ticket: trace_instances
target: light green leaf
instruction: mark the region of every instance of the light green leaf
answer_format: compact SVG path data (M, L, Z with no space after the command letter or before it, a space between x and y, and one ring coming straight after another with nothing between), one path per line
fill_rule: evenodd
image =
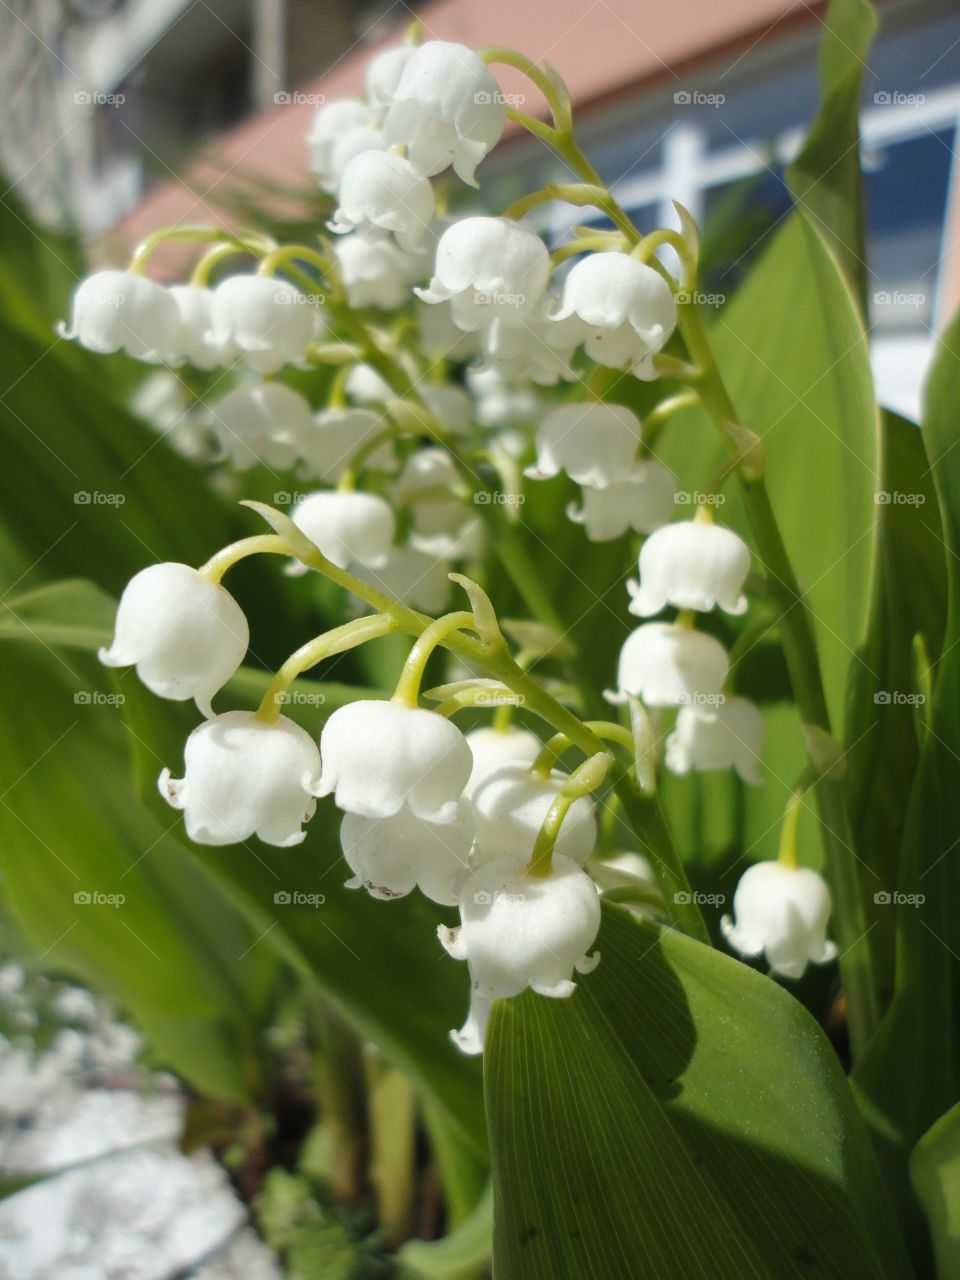
M936 1273L940 1280L951 1280L960 1275L960 1102L932 1126L916 1145L910 1159L910 1175L913 1186L925 1212L933 1240L936 1263Z
M484 1264L489 1257L491 1250L494 1198L492 1184L488 1186L473 1212L456 1230L446 1237L434 1242L410 1241L398 1251L398 1260L405 1269L404 1276L424 1277L428 1280L458 1280L485 1272Z

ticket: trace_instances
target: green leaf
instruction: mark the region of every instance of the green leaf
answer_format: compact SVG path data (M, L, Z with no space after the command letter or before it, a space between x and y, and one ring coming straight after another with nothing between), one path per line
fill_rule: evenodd
M932 1126L916 1145L910 1159L910 1174L912 1183L925 1212L933 1241L937 1276L944 1280L960 1275L960 1102Z
M24 594L0 600L0 640L18 640L90 652L110 644L117 602L93 583L82 579L73 579L49 584Z
M768 979L675 932L659 931L606 904L598 946L603 959L570 1000L550 1000L530 994L496 1004L486 1042L486 1090L495 1191L494 1268L499 1280L574 1280L629 1275L671 1280L804 1276L849 1280L911 1275L861 1121L836 1057L819 1028L794 999Z
M435 1242L410 1241L398 1251L398 1260L406 1270L405 1274L436 1280L454 1280L484 1272L483 1265L489 1257L491 1250L494 1196L490 1183L472 1213L453 1233Z

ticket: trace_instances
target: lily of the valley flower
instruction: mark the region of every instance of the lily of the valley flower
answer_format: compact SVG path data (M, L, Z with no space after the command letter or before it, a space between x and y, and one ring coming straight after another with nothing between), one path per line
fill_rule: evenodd
M425 383L417 388L428 409L446 431L454 435L469 435L472 429L472 402L468 393L461 387L450 384L433 384Z
M300 449L304 462L304 475L333 485L338 481L357 452L383 432L388 424L381 415L363 408L347 407L327 409L314 415L311 425L300 434ZM392 470L397 462L394 448L389 440L385 440L364 458L364 466L377 470Z
M442 496L448 491L454 491L460 482L452 457L446 449L430 447L419 450L409 457L393 490L395 500L412 505L411 543L417 550L437 559L447 560L470 559L482 555L486 534L482 519L455 496Z
M110 649L101 649L97 657L108 667L136 666L138 676L154 694L175 701L193 699L204 716L212 716L211 699L240 666L249 644L248 620L232 595L186 564L168 562L152 565L136 574L125 587L118 606L114 637Z
M237 470L246 470L258 464L284 470L292 466L312 428L312 412L308 401L297 392L279 382L249 382L236 387L212 406L209 412L210 425L222 451Z
M213 292L206 288L187 284L172 286L169 291L177 306L180 319L180 326L176 348L177 355L199 369L211 370L229 363L238 353L233 343L221 344L215 341L212 329L212 310Z
M355 877L347 882L347 888L364 887L374 898L389 899L402 897L417 887L427 897L441 905L452 906L459 901L453 887L470 867L470 855L474 840L472 817L468 804L461 802L454 821L442 824L427 822L405 809L388 818L370 818L352 813L345 814L341 825L340 838L344 856Z
M621 480L630 472L641 436L640 423L636 415L624 406L595 401L557 406L544 417L536 433L537 462L524 473L532 479L547 479L563 471L580 485L602 489Z
M427 269L426 255L417 255L406 252L390 239L383 238L375 239L358 234L339 237L333 247L350 306L359 309L370 307L391 310L401 307L409 298L411 285L424 277Z
M382 563L375 567L355 565L353 571L359 578L403 604L433 615L441 613L448 605L451 589L449 575L452 565L443 559L410 545L391 547Z
M471 798L482 781L489 775L505 764L519 764L527 766L533 763L543 745L540 739L530 731L512 725L506 728L482 727L471 731L465 736L473 757L473 768L464 794Z
M570 380L576 376L570 365L571 358L580 338L567 322L553 323L549 317L550 299L542 298L538 306L518 324L497 317L482 330L483 368L496 371L505 379L528 379L540 385L552 386L562 379Z
M385 50L372 59L368 64L365 71L365 86L368 98L373 105L387 106L394 97L405 68L417 47L411 44L403 44Z
M192 732L185 745L185 770L183 779L172 779L169 768L162 771L158 784L161 795L175 808L183 810L187 835L196 843L223 846L244 841L255 835L268 844L286 848L301 843L306 835L302 825L311 818L317 804L313 794L320 771L320 755L316 744L309 734L285 716L269 723L246 711L230 711L207 721Z
M735 921L726 915L720 923L729 944L743 956L756 957L764 953L772 969L788 978L800 978L809 963L826 963L836 957L837 946L825 936L831 909L830 892L823 878L812 869L788 866L775 862L761 862L750 867L741 878L734 895L733 904Z
M654 269L621 251L589 254L574 265L564 283L561 305L553 321L576 325L587 355L601 366L628 370L640 379L649 380L656 377L651 358L662 349L676 325L677 314L675 301L668 285Z
M336 190L336 184L332 177L333 163L333 153L338 141L355 129L371 127L374 122L370 106L358 99L337 99L321 105L315 114L307 139L311 155L311 170L321 185L328 189Z
M424 821L449 824L457 818L460 798L471 771L473 757L460 730L437 712L386 701L359 700L335 710L323 728L319 745L323 764L317 795L332 794L341 809L370 818L392 817L405 807Z
M393 153L367 150L354 157L345 168L340 183L340 203L329 226L336 232L381 230L392 232L401 248L412 252L421 245L433 219L435 210L433 190L428 180L420 175L407 160Z
M713 706L718 702L729 668L727 654L718 640L704 633L674 623L648 623L637 628L630 634L621 649L618 665L618 692L606 695L612 702L623 701L626 694L634 694L651 706Z
M587 487L582 490L582 506L570 503L566 514L571 521L583 525L589 540L598 542L616 539L630 529L647 535L669 522L673 514L677 480L667 468L656 462L641 460L634 463L624 479L614 482L602 489Z
M388 503L377 495L358 491L344 492L320 492L304 496L291 511L292 520L333 564L345 569L356 563L375 567L384 563L393 544L396 526L393 510ZM295 565L290 568L295 573L306 572L305 568Z
M474 51L462 45L432 40L417 48L406 62L391 97L383 128L389 143L405 145L411 164L428 177L439 173L450 165L464 182L476 187L475 168L500 139L506 119L506 104L494 75Z
M467 879L460 893L461 924L456 929L441 925L437 935L450 956L467 962L471 980L470 1010L464 1026L450 1036L465 1054L481 1054L491 1002L517 995L529 987L540 995L556 998L570 997L575 989L573 973L589 973L599 961L599 953L589 954L599 930L601 915L597 889L588 875L567 858L555 855L549 875L541 878L528 875L523 858L502 857L481 867Z
M654 532L644 544L639 555L639 585L632 581L627 584L632 597L628 610L638 616L652 616L669 604L683 610L709 611L716 605L731 615L740 615L747 609L747 600L742 591L750 566L750 552L745 542L729 529L712 523L695 520L670 524Z
M286 281L265 276L239 275L229 277L215 288L212 305L212 326L213 342L224 347L233 346L243 355L247 364L261 373L274 373L288 363L304 365L306 349L316 336L317 320L315 309L308 297Z
M62 337L76 340L87 349L102 354L123 350L132 356L149 363L177 361L180 330L180 314L175 300L165 287L140 274L120 271L102 271L85 278L74 293L70 326L60 324L57 329Z
M420 347L424 354L436 360L467 362L481 352L481 331L465 331L455 324L449 302L429 304L417 302L417 314L419 325Z
M503 764L484 775L472 790L478 848L477 859L486 860L504 855L531 856L536 838L550 808L567 779L567 775L555 769L545 778L533 772L524 764L514 761ZM597 833L594 804L588 797L580 797L573 802L562 824L555 848L557 852L578 865L585 863L594 849Z
M368 124L351 128L334 141L330 155L329 169L322 184L332 194L338 194L348 165L358 156L369 151L386 151L387 143L380 129Z
M512 219L476 216L457 221L443 233L437 245L434 275L427 289L414 291L428 303L450 302L454 322L464 330L481 329L498 318L517 326L536 309L545 290L551 269L548 251L538 236Z
M685 774L691 771L709 771L734 767L743 781L752 784L760 783L759 766L764 744L764 724L762 715L753 703L741 697L728 697L711 709L685 705L679 712L674 729L667 740L665 751L666 765L674 773Z
M345 384L345 390L350 398L360 404L382 404L394 397L394 393L384 378L370 365L359 363L350 368Z

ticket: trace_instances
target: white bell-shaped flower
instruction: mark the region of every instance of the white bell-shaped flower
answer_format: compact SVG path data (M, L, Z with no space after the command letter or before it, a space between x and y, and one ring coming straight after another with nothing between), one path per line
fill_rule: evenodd
M321 105L315 114L307 138L307 143L311 153L311 171L321 185L328 189L335 189L335 184L332 180L333 152L339 140L357 128L374 127L374 115L369 105L358 99L337 99Z
M222 345L215 342L212 327L212 310L213 292L206 288L187 284L172 286L169 291L178 308L180 319L180 327L176 350L177 355L197 368L207 370L221 367L231 362L239 352L233 344Z
M239 668L249 644L249 627L243 611L229 592L186 564L171 562L152 565L137 573L125 587L119 602L112 645L98 652L99 661L109 667L136 666L138 676L154 694L175 701L193 700L204 715L212 716L211 699Z
M239 385L209 408L209 424L222 450L235 469L242 471L257 465L283 470L292 467L312 429L313 414L308 401L299 393L280 383L256 381Z
M570 520L584 526L589 541L600 542L615 539L630 530L647 535L669 522L673 514L677 480L666 467L656 462L641 460L633 464L625 479L610 484L602 489L587 487L582 490L582 505L568 504L567 515Z
M669 286L656 270L619 251L588 254L573 266L564 283L560 308L553 317L556 322L579 323L579 332L587 355L597 363L607 367L629 370L637 377L648 381L655 376L651 358L662 349L677 324L676 305Z
M516 381L528 379L539 385L552 386L562 379L571 380L576 376L569 362L580 339L579 331L568 322L553 323L549 317L551 300L543 297L538 306L518 324L497 317L482 330L483 368L495 370L505 379Z
M458 220L444 232L437 245L434 275L427 289L414 291L427 303L450 302L453 320L463 330L481 329L498 318L511 325L519 325L538 307L549 278L551 267L549 255L542 239L513 219L477 216Z
M471 771L472 757L461 731L437 712L387 701L359 700L335 710L323 728L319 745L323 764L317 795L333 794L339 808L370 818L391 817L405 807L425 822L453 823L459 811L459 801Z
M628 607L631 613L641 616L650 616L659 612L668 604L683 610L709 611L716 605L731 615L740 615L747 609L747 600L742 590L750 568L750 552L745 542L729 529L709 522L695 520L669 524L654 532L643 545L639 558L639 585L631 580L627 585L632 598Z
M466 797L471 798L482 781L502 766L508 764L531 765L543 746L540 739L530 731L511 725L506 728L482 727L471 731L465 736L473 757L473 768L465 790Z
M784 865L777 862L761 862L750 867L741 877L733 898L734 919L724 916L720 925L728 942L741 956L756 957L764 953L771 969L787 978L800 978L809 963L827 963L837 956L836 944L825 937L831 909L831 896L827 885L821 876L811 869Z
M345 173L349 165L357 156L370 151L385 151L387 147L386 140L380 130L370 125L360 125L347 131L334 141L330 157L330 166L322 185L332 194L338 193Z
M417 389L431 414L448 433L458 436L465 436L471 434L473 405L470 396L462 387L446 383L441 384L423 383Z
M529 385L513 383L497 369L488 365L482 368L467 368L466 381L475 401L475 418L481 426L491 428L512 427L518 423L531 422L541 414L543 407L542 397Z
M300 435L300 450L304 463L303 472L306 477L335 485L357 453L385 431L389 424L382 416L368 409L353 407L327 409L313 415L312 424ZM376 470L393 470L397 464L396 455L391 441L384 440L366 456L363 466Z
M525 763L514 761L505 763L487 773L477 782L470 795L474 808L479 860L484 861L504 855L531 856L536 838L551 806L569 777L561 771L553 769L547 778L531 772ZM597 833L595 807L590 797L580 797L573 802L564 819L556 844L557 852L582 866L595 848Z
M371 103L386 106L393 100L405 67L416 50L416 46L411 44L404 44L383 50L369 62L366 68L364 80L367 96Z
M375 567L354 566L354 573L365 582L407 606L434 615L443 612L448 605L451 592L450 572L451 563L411 545L391 547L382 564Z
M409 254L388 238L374 239L357 234L340 237L333 246L350 307L359 309L370 307L392 310L403 306L410 296L412 284L423 278L427 261L425 255Z
M485 546L485 531L481 517L456 496L443 497L449 490L454 496L461 483L453 459L447 450L437 447L429 447L419 450L409 457L393 490L395 500L412 506L411 544L427 555L443 560L474 559L481 555Z
M429 177L452 165L460 179L476 187L475 168L500 139L506 119L506 104L495 76L474 51L460 44L432 40L417 48L407 61L391 98L383 129L390 143L404 145L412 165Z
M242 842L254 835L267 844L285 848L301 843L306 836L302 825L311 818L317 804L313 794L320 773L320 753L311 735L283 715L269 723L250 711L230 711L207 721L190 733L185 746L185 770L183 779L172 779L169 768L162 771L158 782L160 793L175 809L183 810L187 834L194 842L210 845L224 845Z
M226 278L213 290L212 315L212 335L215 344L235 347L243 356L247 364L261 373L274 373L288 363L304 365L306 349L315 338L317 323L315 309L309 298L288 282L270 277L253 275L239 275Z
M396 526L395 516L389 504L377 495L359 491L339 492L310 493L298 501L291 511L291 519L333 564L345 569L357 563L374 567L384 564L394 541ZM292 566L293 573L307 572L303 566Z
M350 399L362 405L382 404L394 398L395 394L386 381L372 366L360 363L350 369L345 382L345 390Z
M437 936L451 957L467 961L471 982L470 1012L464 1027L450 1035L461 1050L468 1054L481 1054L490 1006L494 1000L516 996L528 987L544 997L567 998L575 992L574 973L590 973L600 960L599 952L590 953L600 928L601 912L596 886L587 874L567 858L554 854L550 872L545 878L528 875L523 858L507 855L479 868L466 880L460 894L461 925L453 929L440 925Z
M382 230L392 232L401 248L414 251L423 242L435 214L433 189L429 181L420 175L407 160L390 152L366 151L354 157L345 168L340 182L339 205L329 226L335 232Z
M448 906L456 905L458 899L454 887L470 868L470 856L474 838L472 817L468 803L461 802L453 822L439 824L425 821L404 808L388 818L371 818L348 812L341 823L340 838L344 856L355 876L345 884L349 888L365 887L372 897L387 899L403 897L416 887L433 901Z
M665 749L666 766L673 772L682 775L692 771L711 771L733 767L745 783L758 784L760 779L758 766L762 757L764 741L764 721L761 713L752 701L739 697L727 697L710 709L684 705L679 712L674 729L667 739Z
M623 702L627 693L639 697L650 706L698 706L710 708L718 704L729 669L727 654L720 642L708 634L673 623L648 623L637 628L628 636L621 649L618 664L618 692L606 695L611 702Z
M596 401L557 406L544 417L536 433L537 462L524 473L529 477L538 480L556 476L563 470L571 479L584 486L602 489L625 478L631 472L641 435L640 422L634 413L624 406Z
M467 362L481 352L481 331L466 332L454 323L450 302L430 304L417 302L417 314L419 325L420 347L424 354L434 360L447 360L455 362Z
M438 446L430 446L418 450L407 459L393 488L393 495L398 502L413 502L424 493L437 493L455 489L459 482L459 477L454 460L448 450Z
M68 328L62 322L57 326L60 336L78 341L83 347L100 354L108 354L121 350L149 364L177 361L180 337L180 312L168 289L145 276L132 272L110 270L94 273L83 280L73 295L71 321Z

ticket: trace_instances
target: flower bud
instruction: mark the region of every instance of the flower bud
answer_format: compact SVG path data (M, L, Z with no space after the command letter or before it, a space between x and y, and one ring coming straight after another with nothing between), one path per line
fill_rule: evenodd
M727 677L729 665L724 647L713 636L673 623L649 623L635 629L628 637L621 649L618 665L618 693L606 695L611 702L624 702L626 693L638 696L649 706L681 705L706 705L706 700L715 701Z
M710 771L734 767L745 783L758 784L760 780L758 769L764 742L764 724L762 715L751 701L738 697L728 697L711 709L685 705L679 712L674 729L667 739L665 753L667 768L680 775L693 771Z
M548 250L538 236L512 219L476 216L457 221L444 232L437 245L435 271L427 290L414 290L425 301L431 303L450 301L453 320L463 330L481 329L498 317L513 326L522 325L529 314L535 310L546 288L551 268Z
M463 45L432 40L417 48L407 61L393 93L383 127L389 143L405 145L411 164L429 178L452 164L457 175L469 185L476 186L475 167L499 141L506 119L506 106L493 73L476 53Z
M137 573L124 588L118 607L113 641L109 649L99 649L98 658L106 667L136 666L138 676L154 694L177 702L193 699L204 716L212 716L211 699L241 665L249 643L249 627L243 611L228 591L185 564L169 562L152 565Z
M387 428L389 424L385 418L367 409L349 407L327 409L314 415L311 425L303 434L300 443L305 476L335 485L351 462L353 456ZM365 457L363 465L374 470L392 470L397 464L396 455L391 441L385 440Z
M676 305L669 287L657 271L623 252L590 253L572 267L564 283L561 304L553 319L576 327L587 355L597 363L606 367L626 369L640 379L649 380L656 376L651 358L662 349L677 324Z
M513 726L505 728L483 727L471 731L465 736L473 757L473 767L465 792L471 799L481 782L505 764L515 764L529 766L535 760L543 745L540 739L530 731Z
M235 388L209 408L210 424L221 449L235 469L243 471L258 465L284 470L292 467L313 427L313 416L309 403L302 395L281 383L252 381Z
M180 337L180 312L169 290L145 276L133 272L101 271L86 277L74 293L70 326L58 325L59 336L76 340L84 347L101 355L123 350L134 357L149 363L173 362L177 359Z
M249 366L264 374L275 373L288 362L303 366L307 347L315 339L317 320L314 307L306 296L288 282L270 277L251 275L239 275L226 278L213 292L212 313L213 343L223 346L233 345L244 357Z
M345 887L352 888L364 887L375 898L390 899L404 896L417 886L431 900L446 906L456 905L458 899L453 887L470 868L470 855L473 842L473 823L469 806L461 801L454 821L442 824L427 822L404 809L389 818L370 818L349 812L343 817L340 835L344 856L355 876Z
M440 926L437 933L443 946L453 958L467 961L471 980L470 1012L463 1028L450 1036L466 1054L481 1054L491 1001L518 995L528 987L545 997L566 998L574 992L573 972L589 973L599 961L599 953L588 954L600 928L601 914L597 889L588 875L565 857L555 855L550 872L545 878L528 875L522 858L502 857L477 869L465 882L460 894L461 925L456 929Z
M246 711L231 711L204 722L188 736L185 748L184 779L173 779L168 768L161 772L158 784L161 795L175 808L184 811L187 836L196 843L218 846L242 842L254 835L267 844L285 848L301 843L306 835L301 825L310 819L317 805L313 795L320 769L320 752L310 735L284 715L269 723Z
M414 250L423 242L435 214L434 194L430 182L420 175L406 159L389 152L365 151L353 158L345 168L340 184L340 203L329 226L335 232L382 230L392 232L403 250Z
M334 794L336 804L344 810L370 818L391 817L405 807L424 821L448 824L456 819L459 801L471 771L471 752L458 728L436 712L385 701L359 700L337 709L326 722L319 742L323 764L317 795Z
M837 957L837 946L825 936L831 909L830 892L823 878L815 871L802 867L792 868L773 861L752 865L741 877L733 898L735 924L729 915L722 918L721 928L729 944L744 957L756 957L764 953L771 968L785 977L797 979L802 976L808 963L825 963Z
M599 542L616 539L630 529L647 535L670 521L673 513L676 481L672 473L659 463L642 460L634 463L624 479L602 489L587 487L582 490L582 505L578 508L575 503L568 504L567 515L570 520L584 526L589 540Z
M291 519L333 564L345 569L356 563L374 567L384 564L393 543L396 527L394 514L388 503L377 495L358 491L344 492L320 492L307 495L298 502L291 511ZM295 572L307 572L302 566Z
M537 465L526 469L525 475L534 479L547 479L565 471L570 478L584 486L603 489L627 476L631 470L640 441L641 427L637 416L624 406L594 401L557 406L543 418L536 435Z
M474 808L479 862L510 854L529 859L542 824L569 776L556 769L546 778L531 772L526 764L514 761L503 764L483 776L472 790L471 798ZM594 804L588 797L580 797L572 803L563 821L555 846L557 853L582 866L595 848L597 832Z
M721 526L694 520L666 525L652 534L643 545L639 558L639 587L633 580L627 583L632 598L629 607L630 612L640 616L650 616L659 612L668 604L683 610L710 611L716 604L731 615L740 615L747 609L747 600L742 591L750 566L750 552L744 541L730 530Z

